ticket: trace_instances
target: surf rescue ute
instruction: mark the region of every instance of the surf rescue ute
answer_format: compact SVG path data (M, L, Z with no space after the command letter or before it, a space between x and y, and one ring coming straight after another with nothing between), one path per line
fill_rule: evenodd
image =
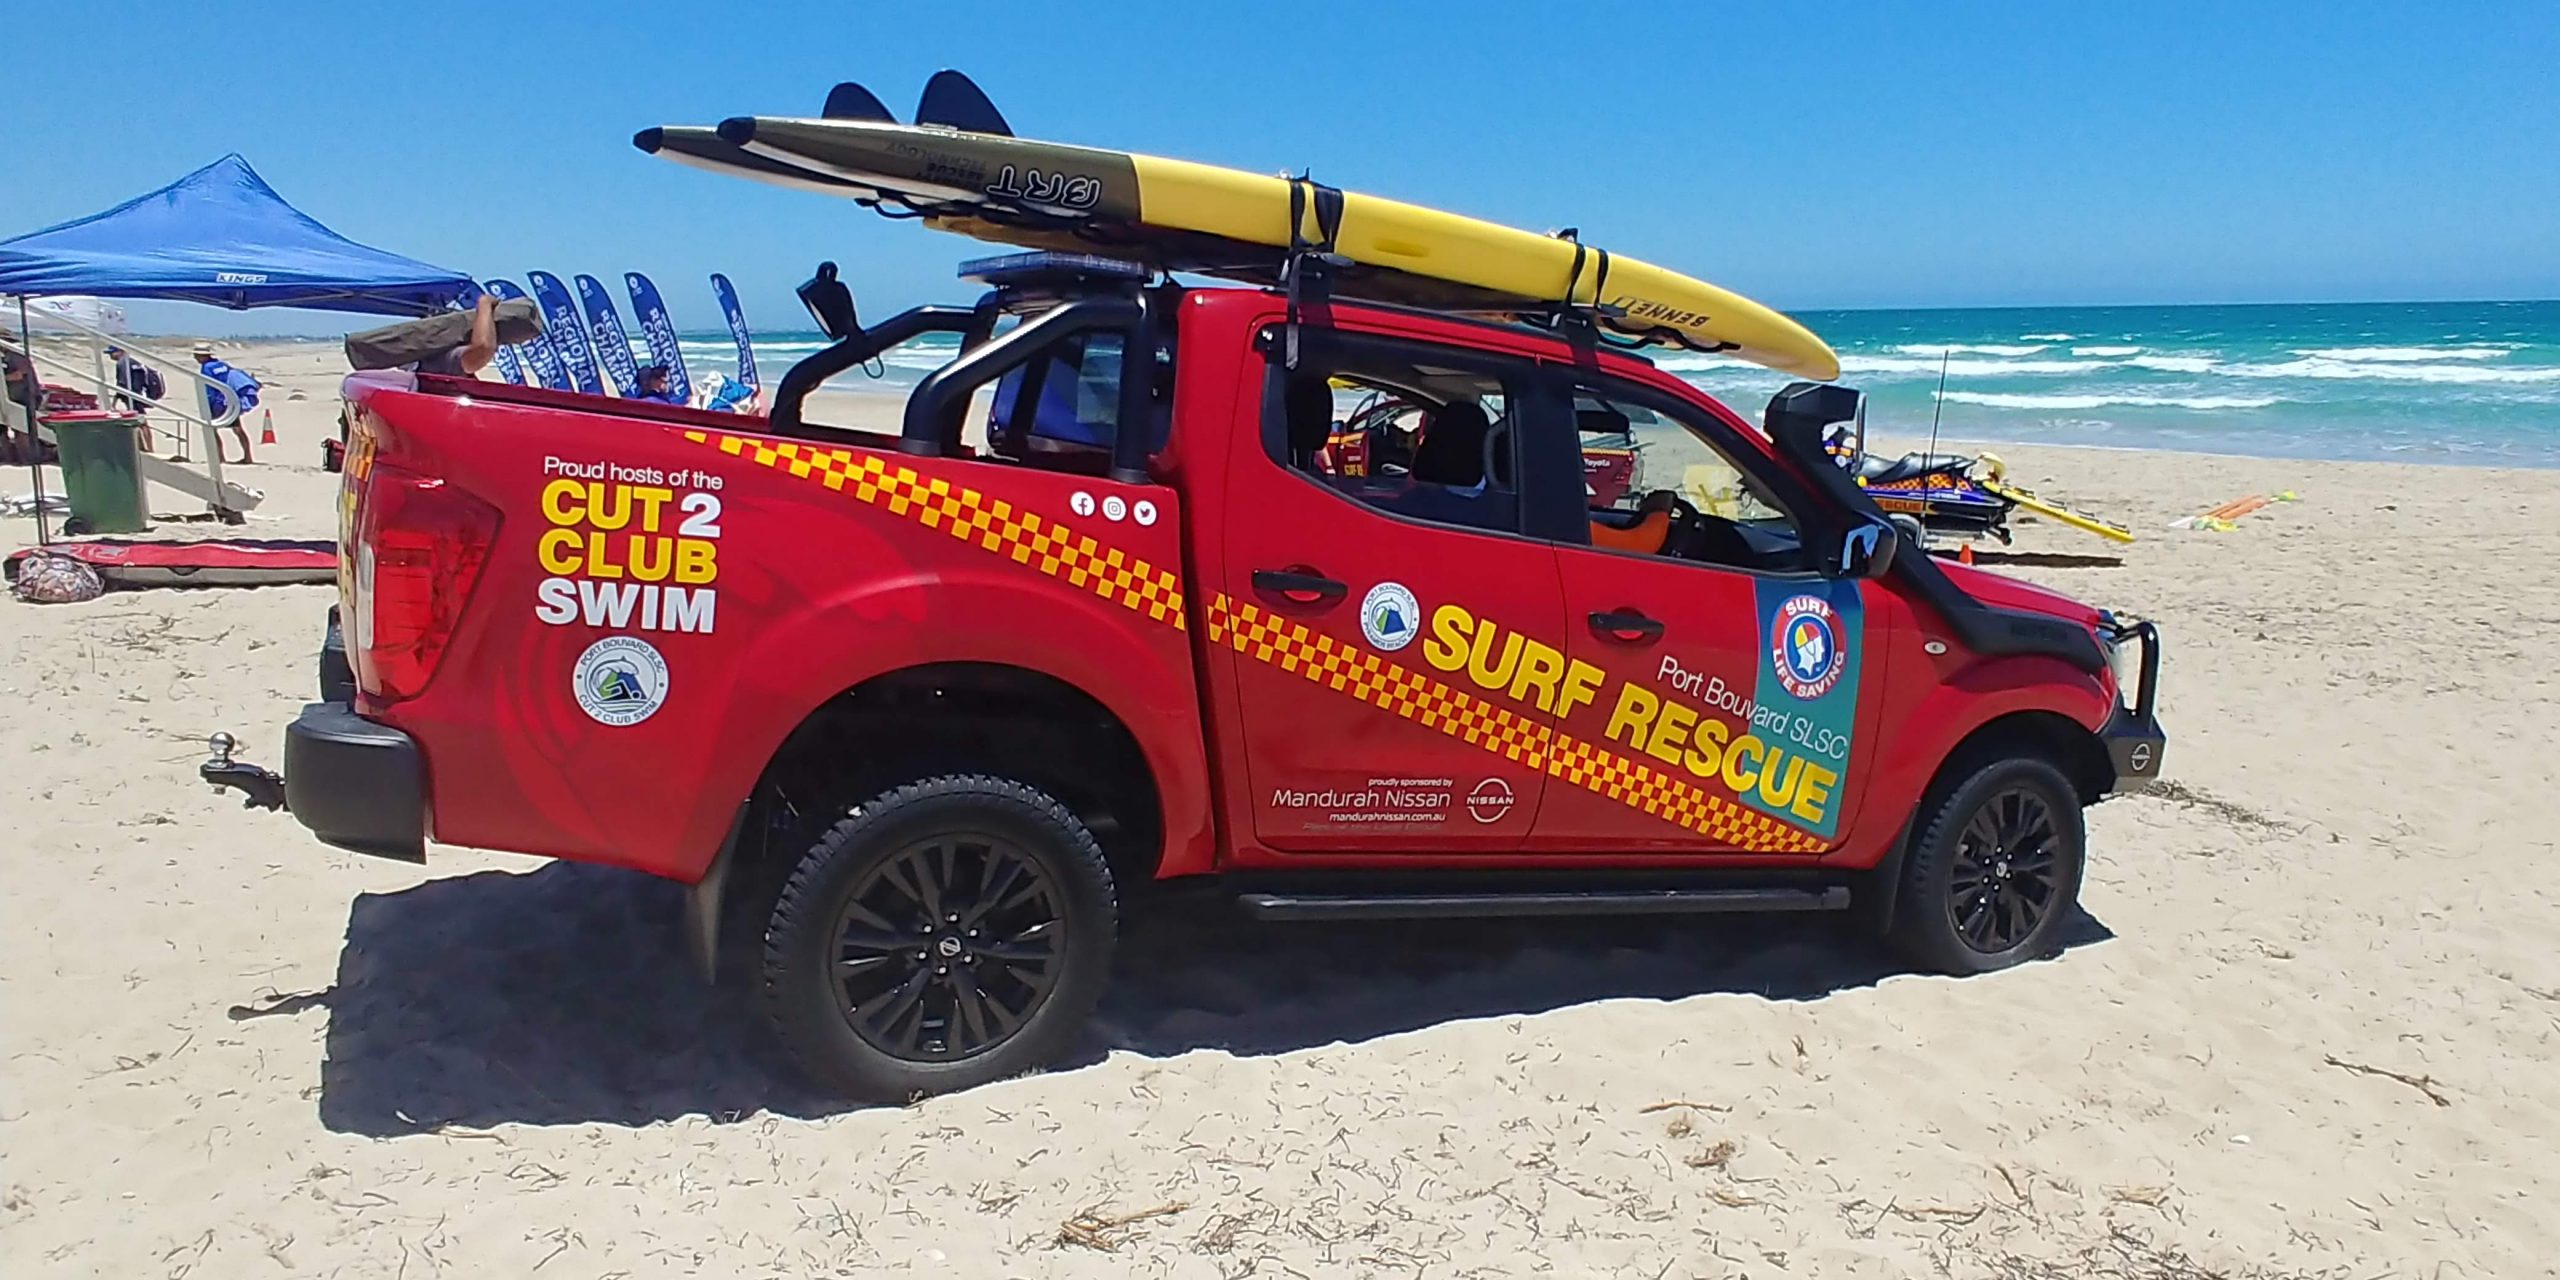
M1629 348L1646 340L1716 346L1725 304L1656 268L1631 302L1581 247L1450 267L1526 244L1403 213L1364 226L1364 198L1185 174L1172 210L1007 134L859 119L718 131L799 144L753 151L687 134L712 159L1037 249L967 266L977 297L864 323L832 264L802 290L831 344L788 371L765 418L390 371L349 377L339 585L315 701L287 727L281 777L218 752L204 776L284 806L329 845L416 862L432 841L615 865L690 885L684 928L705 968L750 973L769 1024L811 1077L844 1094L888 1101L1000 1079L1065 1054L1105 984L1124 917L1229 910L1264 920L1853 910L1923 969L1977 974L2054 953L2071 921L2085 863L2084 807L2159 773L2156 631L2046 590L1921 555L1826 452L1824 433L1861 412L1855 391L1808 380L1785 388L1755 425ZM818 392L827 380L931 333L950 357L887 413ZM1604 503L1585 481L1590 439L1680 458L1722 498L1632 487ZM1829 350L1786 318L1750 303L1730 344L1744 359L1820 369ZM853 126L939 158L888 176L818 143ZM1429 307L1428 270L1474 281ZM1172 271L1223 273L1259 286L1192 287Z

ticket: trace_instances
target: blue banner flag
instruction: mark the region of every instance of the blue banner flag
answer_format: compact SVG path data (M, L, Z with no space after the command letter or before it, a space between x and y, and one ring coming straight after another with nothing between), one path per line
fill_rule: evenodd
M613 301L601 282L592 276L582 274L575 277L574 284L585 311L592 340L603 368L612 381L617 394L627 398L637 394L637 366Z
M539 333L522 345L525 357L533 376L527 383L559 390L570 390L571 386L564 368L546 333ZM490 280L485 285L487 291L503 300L531 300L523 289L506 280Z
M761 390L754 361L750 333L733 285L724 274L713 273L710 278L712 286L736 345L737 353L737 380L752 390Z
M569 290L555 275L533 270L527 275L535 300L544 314L545 326L576 390L585 394L601 396L604 391L591 341Z
M655 364L663 365L668 371L668 386L681 402L690 403L693 391L685 369L677 336L658 290L645 275L626 272L626 284L638 323Z

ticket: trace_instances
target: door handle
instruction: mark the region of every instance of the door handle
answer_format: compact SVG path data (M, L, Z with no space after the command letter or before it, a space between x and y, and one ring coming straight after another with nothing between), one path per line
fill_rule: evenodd
M1338 601L1347 595L1347 584L1316 573L1294 568L1287 570L1255 570L1250 577L1255 590L1278 595L1291 602L1301 604L1330 603Z
M1660 638L1665 632L1664 624L1633 610L1616 611L1594 611L1587 616L1592 629L1604 638L1627 643L1646 643Z

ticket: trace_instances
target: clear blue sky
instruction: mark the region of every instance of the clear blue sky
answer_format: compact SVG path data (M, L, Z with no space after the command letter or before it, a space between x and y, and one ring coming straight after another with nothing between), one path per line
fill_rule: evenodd
M357 4L269 0L255 5L11 5L0 14L7 182L0 184L0 236L95 211L238 149L286 196L345 235L479 275L652 273L686 328L718 324L703 276L728 271L759 328L804 323L787 290L822 255L845 263L871 311L958 292L949 267L975 247L832 200L702 173L644 157L627 142L637 128L750 114L813 114L835 80L860 79L903 114L934 69L970 71L1024 134L1269 171L1307 167L1329 183L1540 229L1577 224L1589 239L1793 308L2560 296L2560 5L2303 3L1648 5L1458 3L1278 4L651 3ZM344 331L331 316L138 308L143 326L233 332Z

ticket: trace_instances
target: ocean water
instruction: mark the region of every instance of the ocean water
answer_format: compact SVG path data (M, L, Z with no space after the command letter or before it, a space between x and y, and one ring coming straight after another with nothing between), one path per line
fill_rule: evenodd
M2170 449L2267 456L2560 467L2560 301L2469 303L2246 305L1799 312L1842 355L1842 381L1870 394L1870 430L1898 439L1928 435L1934 410L1944 439ZM1655 349L1655 362L1751 417L1788 378L1731 359ZM885 386L906 388L952 355L948 341L927 341L889 352L880 366ZM758 334L757 357L769 381L792 361L825 345L815 332ZM729 368L735 347L725 332L682 335L688 367Z

